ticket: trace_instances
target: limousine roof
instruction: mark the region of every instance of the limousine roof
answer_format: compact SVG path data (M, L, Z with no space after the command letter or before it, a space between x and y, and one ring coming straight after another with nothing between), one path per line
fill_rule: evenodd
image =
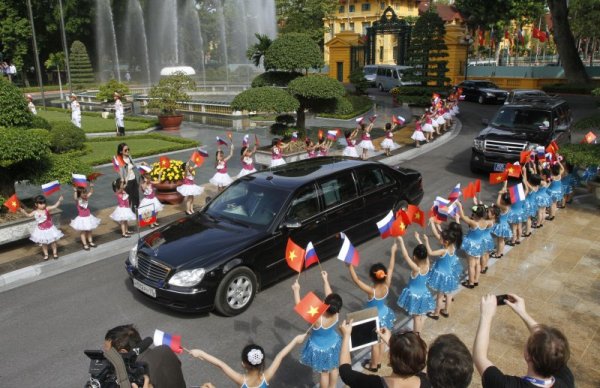
M257 180L262 184L273 184L280 188L289 189L291 190L313 180L321 178L340 171L366 165L375 165L384 166L379 163L372 161L364 161L347 157L335 156L311 158L260 171L248 176L239 179Z

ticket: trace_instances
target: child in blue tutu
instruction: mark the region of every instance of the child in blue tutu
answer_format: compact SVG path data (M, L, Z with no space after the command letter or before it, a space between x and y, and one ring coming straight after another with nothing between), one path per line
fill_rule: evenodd
M435 301L430 291L427 286L427 282L430 272L430 264L425 245L423 245L417 231L414 235L419 243L414 249L412 259L409 255L402 237L398 237L403 257L411 270L410 278L407 287L404 288L397 302L398 306L404 309L413 319L413 331L418 332L422 332L424 324L424 316L435 309Z
M373 285L368 285L359 279L353 266L348 264L348 266L352 280L358 287L368 295L367 302L365 308L377 307L378 312L380 328L385 328L391 331L393 329L396 318L393 310L387 306L386 301L388 295L393 273L395 262L395 257L397 250L397 244L395 240L391 248L391 252L388 267L381 263L377 263L372 265L369 272ZM385 351L385 344L382 342L371 347L371 359L367 359L363 361L362 366L367 370L373 372L377 372L381 366L381 356Z
M506 180L503 189L499 191L496 202L496 205L500 211L497 221L492 228L491 232L494 237L495 235L497 251L490 256L494 258L502 258L506 239L513 239L512 230L508 222L508 217L511 210L511 202L510 195L507 191L507 184ZM486 265L482 270L483 273L488 270Z
M540 174L541 179L536 198L536 201L538 205L537 222L536 228L543 227L544 222L547 218L546 219L546 214L550 207L551 207L552 201L548 190L551 173L549 169L543 167Z
M521 200L513 203L507 217L507 221L511 227L512 237L506 244L510 246L514 246L521 243L521 237L523 232L522 227L523 222L525 222L527 218L526 211L526 200ZM523 190L526 198L528 191L527 185L523 182ZM520 180L524 180L524 176L522 176Z
M534 226L533 225L533 219L537 218L538 214L538 204L536 198L538 193L538 189L541 181L541 177L535 173L529 173L525 168L523 171L524 177L523 181L527 188L528 192L526 199L525 207L526 219L526 228L523 237L527 237L531 236L531 230Z
M433 264L427 284L431 289L437 291L436 306L434 313L427 313L427 317L437 320L441 315L447 318L450 314L450 306L453 298L452 294L458 290L460 283L460 279L462 272L462 266L456 252L462 241L462 230L459 224L455 222L451 222L441 233L436 228L435 224L432 220L430 223L434 236L442 243L443 248L434 251L431 248L427 235L424 235L425 245L429 256L439 256L439 259Z
M551 172L551 178L550 183L548 189L548 193L551 199L550 215L546 219L551 222L554 219L558 203L562 202L564 196L561 178L564 172L564 168L560 161L552 165L550 170Z
M485 209L486 219L492 222L487 225L483 233L483 240L484 250L480 257L480 273L484 275L487 271L490 255L496 253L496 245L494 239L492 235L492 230L494 226L497 222L500 214L500 210L495 204L491 206L483 205Z
M472 289L479 284L479 277L481 270L481 264L480 259L487 249L487 245L484 239L485 229L492 225L494 221L486 219L486 210L483 204L476 205L472 208L473 212L472 218L466 217L461 203L457 202L459 209L460 219L464 221L468 226L469 230L463 240L461 247L468 256L468 279L460 283L467 288Z
M571 203L574 190L578 182L578 177L572 164L567 162L563 165L564 171L561 180L562 189L563 193L563 198L557 206L559 208L564 208L567 203Z
M324 291L326 295L324 303L330 306L312 327L310 336L305 345L301 353L300 360L301 363L310 367L315 371L320 373L320 387L329 388L335 388L339 374L339 357L342 339L337 330L337 325L339 318L339 312L342 307L342 298L337 294L333 293L329 283L326 270L321 272L324 285ZM296 305L301 301L300 294L300 286L297 279L292 286Z

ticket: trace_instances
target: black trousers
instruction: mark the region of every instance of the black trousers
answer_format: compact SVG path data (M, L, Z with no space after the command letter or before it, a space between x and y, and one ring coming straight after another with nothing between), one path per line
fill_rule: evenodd
M131 209L134 213L136 212L140 202L139 187L138 182L136 178L132 179L133 180L128 180L125 189L126 192L129 196L130 205Z

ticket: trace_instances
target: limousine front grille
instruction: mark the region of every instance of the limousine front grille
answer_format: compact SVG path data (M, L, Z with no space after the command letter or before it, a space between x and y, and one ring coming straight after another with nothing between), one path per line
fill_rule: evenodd
M509 154L520 155L520 152L524 151L527 143L514 142L510 142L495 140L486 140L484 144L484 152L492 152L504 154Z
M162 264L156 262L152 260L149 256L144 253L139 252L138 255L138 264L137 269L139 273L147 279L153 282L158 283L163 283L166 279L171 270L170 268Z

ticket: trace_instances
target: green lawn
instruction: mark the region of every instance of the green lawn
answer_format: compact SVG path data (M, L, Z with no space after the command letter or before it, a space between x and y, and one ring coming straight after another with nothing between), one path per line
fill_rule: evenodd
M104 119L99 115L89 115L84 113L81 120L82 124L82 129L87 133L92 133L115 132L115 125L114 116L110 115L108 119ZM71 116L69 111L59 111L38 109L38 115L52 123L55 122L65 121L70 122ZM126 134L129 131L140 131L155 125L149 122L133 121L126 118L125 121Z

